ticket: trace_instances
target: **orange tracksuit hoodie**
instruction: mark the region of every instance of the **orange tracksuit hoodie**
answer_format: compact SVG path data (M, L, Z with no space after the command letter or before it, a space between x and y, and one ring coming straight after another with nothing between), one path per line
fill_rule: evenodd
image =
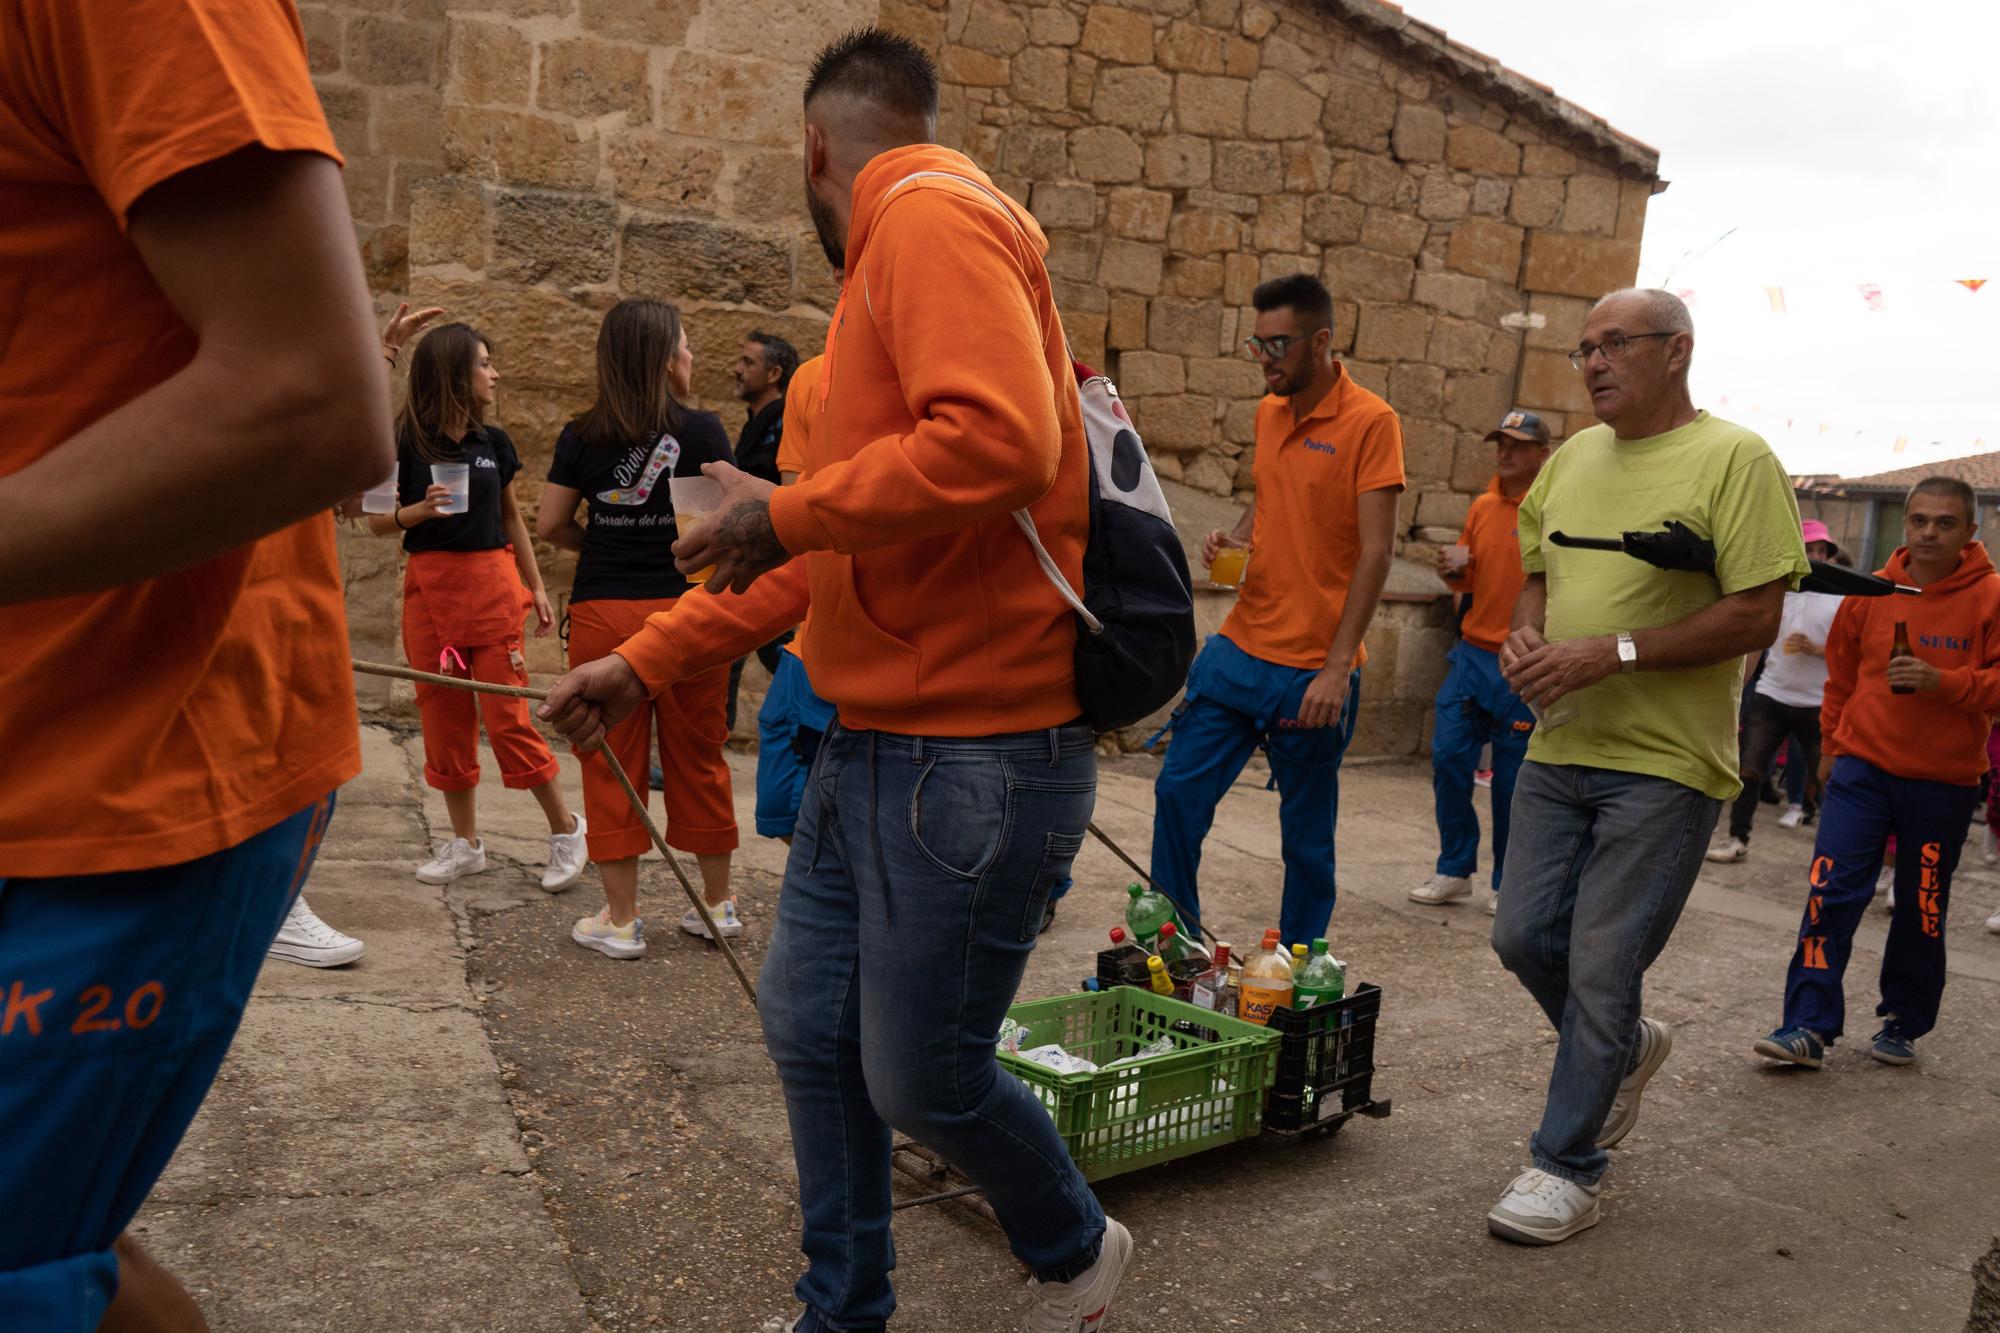
M771 495L771 521L793 560L740 595L692 593L617 649L651 690L740 655L811 613L812 629L804 655L810 678L848 727L937 736L993 735L1063 724L1080 716L1072 665L1076 628L1072 613L1045 577L1009 511L1027 507L1052 558L1079 591L1088 525L1088 456L1067 346L1042 258L1048 244L1037 224L962 154L930 144L881 153L854 182L844 291L827 343L823 416L809 443L801 480Z
M1957 570L1913 596L1848 597L1838 611L1825 648L1829 673L1820 717L1826 754L1856 756L1895 776L1967 786L1976 785L1988 766L1986 744L1993 714L2000 711L2000 581L1982 543L1972 541L1964 550ZM1939 689L1904 695L1890 693L1886 673L1897 621L1905 622L1911 651L1942 673ZM1895 581L1909 583L1906 550L1898 548L1880 574Z

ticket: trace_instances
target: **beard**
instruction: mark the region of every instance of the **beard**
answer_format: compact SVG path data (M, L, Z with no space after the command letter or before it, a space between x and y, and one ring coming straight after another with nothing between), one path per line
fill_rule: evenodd
M1294 397L1304 392L1310 387L1312 380L1312 367L1309 362L1297 371L1281 380L1275 390L1276 396L1287 398Z
M828 263L836 269L844 268L846 261L846 238L842 235L839 221L830 207L819 199L808 184L805 190L807 208Z

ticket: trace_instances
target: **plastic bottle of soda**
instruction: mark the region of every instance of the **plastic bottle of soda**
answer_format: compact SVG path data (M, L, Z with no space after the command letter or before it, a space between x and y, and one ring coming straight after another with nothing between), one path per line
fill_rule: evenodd
M1145 986L1150 984L1146 965L1147 951L1131 942L1124 927L1115 926L1110 929L1109 935L1114 955L1113 962L1120 984Z
M1231 1017L1237 1015L1237 996L1231 968L1231 946L1226 942L1217 941L1213 958L1213 966L1195 979L1190 1000L1198 1006Z
M1199 964L1198 971L1206 971L1211 964L1210 954L1199 940L1181 933L1176 922L1169 920L1161 925L1159 935L1159 954L1172 971L1177 964L1188 963Z
M1150 956L1147 961L1150 988L1155 992L1164 995L1172 995L1174 986L1161 959L1156 956Z
M1273 1010L1290 1005L1293 991L1293 980L1289 956L1280 949L1278 930L1266 930L1263 946L1244 966L1240 982L1238 1018L1261 1026L1268 1025Z
M1129 901L1126 911L1126 925L1136 943L1154 952L1159 952L1158 934L1162 925L1175 919L1174 907L1163 896L1138 883L1134 883L1128 886Z
M1304 1010L1318 1005L1333 1003L1344 996L1344 971L1338 961L1330 954L1327 941L1322 938L1314 940L1308 961L1297 977L1295 985L1294 1009Z
M1295 982L1308 960L1309 952L1306 944L1301 942L1292 944L1290 951L1291 964Z

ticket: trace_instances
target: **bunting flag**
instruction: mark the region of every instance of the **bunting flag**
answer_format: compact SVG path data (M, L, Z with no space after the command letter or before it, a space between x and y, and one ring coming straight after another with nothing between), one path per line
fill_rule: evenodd
M1982 278L1974 279L1960 279L1956 281L1970 292L1976 293L1987 283L1988 279Z
M1764 290L1769 303L1770 309L1773 314L1783 315L1787 313L1786 303L1783 288L1774 286L1766 286Z
M1910 438L1906 436L1899 436L1892 447L1892 453L1900 455L1905 452L1910 442Z
M1871 312L1882 312L1886 307L1882 289L1878 284L1870 283L1858 284L1858 289L1864 302Z

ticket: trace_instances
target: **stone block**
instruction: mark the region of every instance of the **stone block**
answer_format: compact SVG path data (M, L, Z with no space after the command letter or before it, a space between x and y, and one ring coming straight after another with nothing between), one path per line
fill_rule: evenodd
M1208 300L1223 296L1224 268L1220 260L1174 257L1166 264L1165 289L1171 295L1196 300Z
M1224 299L1227 304L1241 306L1249 304L1253 298L1254 289L1259 281L1259 261L1256 255L1236 253L1224 257L1225 272Z
M1616 234L1620 199L1620 183L1612 177L1580 175L1568 179L1566 200L1562 215L1561 229L1566 232L1612 237Z
M1022 51L1029 39L1027 23L1011 8L999 0L972 0L965 25L956 39L963 45L995 56L1010 57ZM760 15L757 25L768 31L772 25ZM754 13L757 6L740 6Z
M343 19L341 15L330 10L307 6L298 9L304 35L310 73L317 75L337 72L341 66L343 38Z
M1173 197L1169 192L1133 187L1113 189L1109 192L1107 210L1107 226L1114 235L1137 240L1161 241L1165 239L1173 206Z
M1259 62L1257 45L1236 35L1182 21L1174 21L1157 44L1155 58L1160 67L1176 72L1249 78L1256 74Z
M1511 285L1518 280L1524 234L1522 229L1503 223L1480 218L1471 218L1459 223L1451 232L1446 264L1455 271Z
M1095 90L1097 70L1100 62L1094 57L1079 52L1073 54L1071 61L1069 104L1072 110L1087 111L1091 106Z
M699 300L753 304L779 311L791 304L790 239L738 225L706 219L686 218L654 222L634 221L626 228L621 278L626 291L651 294L684 303Z
M1152 302L1149 314L1148 344L1152 350L1191 357L1209 357L1217 354L1220 342L1223 308L1219 301L1198 302L1161 298Z
M1363 205L1342 196L1331 194L1317 194L1304 201L1303 222L1303 238L1320 245L1347 245L1363 240L1365 209Z
M1325 257L1323 278L1337 299L1351 301L1403 302L1410 299L1416 267L1411 260L1354 247L1335 250Z
M1508 176L1519 174L1521 165L1521 148L1500 134L1475 125L1456 125L1449 130L1444 147L1444 161L1453 169L1487 175Z
M387 160L368 157L354 157L349 160L346 170L342 174L342 181L352 217L356 223L364 225L385 222L389 214L390 184L390 164Z
M375 151L381 155L407 160L438 162L442 158L443 130L440 95L432 88L384 89L374 96L373 141Z
M616 197L634 204L672 210L690 208L706 210L712 206L724 162L718 149L646 132L631 132L605 136L605 156L612 173ZM753 156L737 175L735 195L738 199L795 197L802 188L800 158L775 152ZM763 195L761 191L782 186L783 194Z
M1370 153L1382 153L1390 147L1391 131L1397 121L1399 102L1395 94L1375 81L1339 77L1334 79L1325 99L1321 122L1329 142L1333 145L1360 149Z
M810 306L830 315L840 301L841 287L836 278L834 266L828 262L816 233L811 230L805 230L794 236L792 243L793 304ZM801 349L802 356L812 354Z
M1148 303L1144 297L1115 295L1111 299L1106 335L1107 346L1115 350L1140 349L1146 346L1148 331Z
M1632 285L1639 261L1639 242L1550 232L1536 232L1530 237L1524 286L1527 290L1595 299L1610 291Z
M1099 71L1096 90L1091 103L1093 117L1100 123L1138 130L1156 131L1163 126L1174 95L1174 77L1149 66L1104 68Z
M457 265L476 272L486 268L488 248L488 225L484 190L478 182L459 177L443 176L417 183L413 188L410 215L410 262L417 267Z
M1181 74L1174 77L1173 109L1176 128L1184 134L1229 137L1242 137L1250 82L1237 78Z
M1364 204L1407 212L1415 203L1419 192L1416 179L1391 159L1373 155L1363 155L1352 159L1353 179L1348 193Z
M1058 310L1084 312L1102 315L1108 314L1111 296L1093 280L1079 281L1063 279L1052 283L1052 290Z
M1068 48L1075 45L1080 41L1081 28L1077 20L1067 9L1053 6L1029 11L1029 34L1031 42L1040 45Z
M535 193L507 190L498 192L492 202L492 255L490 277L526 285L546 282L563 288L607 283L612 276L617 239L617 206L610 201L565 194Z
M1261 367L1246 357L1239 355L1190 360L1186 366L1187 389L1191 392L1230 401L1259 398L1266 392Z
M1275 141L1304 139L1311 136L1318 124L1324 104L1321 96L1287 74L1266 70L1258 75L1249 85L1246 124L1250 138Z
M1495 454L1493 445L1485 441L1483 433L1459 433L1455 445L1450 482L1453 490L1475 494L1484 490L1490 482L1495 470Z
M1652 191L1650 182L1642 180L1625 180L1620 182L1620 203L1615 235L1618 240L1637 242L1642 240L1647 209Z
M1473 496L1450 489L1433 489L1423 493L1419 498L1416 522L1427 527L1435 527L1447 535L1443 544L1454 544L1454 540L1462 531Z
M877 26L911 38L928 52L937 53L945 45L949 15L944 9L932 6L924 0L881 0L879 15L874 21ZM758 7L743 6L752 13L764 16L768 13Z
M550 188L580 189L595 186L598 170L598 145L595 138L582 138L572 125L546 117L449 105L445 109L445 164L454 172L515 184Z
M1073 355L1091 367L1101 367L1107 364L1106 343L1107 317L1100 313L1084 312L1071 307L1061 310L1061 320Z
M1265 195L1284 190L1284 170L1281 149L1275 144L1234 141L1223 141L1215 145L1213 184L1215 189L1249 195Z
M1389 367L1385 364L1348 357L1342 362L1351 380L1379 396L1386 396L1388 389Z
M1144 155L1138 143L1125 131L1107 126L1092 126L1072 131L1069 136L1068 150L1071 173L1083 180L1101 183L1125 183L1138 181L1143 173Z
M1447 145L1448 129L1446 115L1436 107L1417 104L1403 104L1397 111L1390 143L1394 156L1404 162L1434 163L1443 161Z
M1486 369L1498 373L1506 373L1511 377L1519 364L1522 347L1520 334L1504 329L1489 330Z
M1278 26L1279 16L1275 11L1256 0L1248 0L1244 7L1240 22L1240 31L1253 41L1260 41Z
M1512 187L1512 179L1496 177L1477 177L1473 183L1472 192L1471 212L1476 216L1499 218L1506 214Z
M1169 134L1150 139L1145 148L1145 184L1165 189L1194 188L1208 185L1212 177L1212 146L1210 140L1187 134Z
M443 31L440 25L370 14L351 17L345 28L344 66L349 75L359 83L372 87L418 84L436 86Z
M1365 361L1422 361L1427 351L1429 318L1424 310L1407 305L1361 302L1354 354Z
M1454 448L1458 433L1453 427L1435 419L1404 415L1402 421L1405 472L1410 478L1425 481L1443 481L1450 476L1454 462ZM1393 406L1394 381L1392 377L1390 392Z
M361 245L361 257L365 279L371 292L407 291L409 286L408 247L408 229L399 222L372 228ZM391 189L391 216L394 211L394 193Z
M1529 312L1543 316L1543 327L1527 330L1526 341L1529 347L1551 349L1566 353L1581 342L1583 329L1592 301L1585 299L1534 293L1529 297Z
M1441 316L1433 324L1427 359L1433 364L1455 371L1477 371L1483 369L1486 363L1488 341L1487 330L1483 325L1467 320Z
M1295 195L1272 195L1265 198L1256 219L1253 236L1256 247L1262 251L1296 252L1303 244L1304 201Z
M753 150L736 156L729 174L727 195L735 215L745 217L768 215L775 205L788 205L803 198L803 164L800 154L776 150ZM679 151L697 167L714 155L714 150L692 145L682 145ZM617 148L608 146L606 156L616 162Z
M1183 482L1190 487L1221 497L1229 497L1235 492L1236 461L1220 457L1212 453L1204 453L1187 463L1184 469Z
M600 313L590 306L547 288L521 288L480 279L425 279L414 284L409 297L413 307L432 303L446 308L453 318L470 323L486 334L500 354L507 378L518 386L568 386L587 390L595 380L594 355ZM521 389L507 390L510 413Z
M1420 363L1428 353L1428 329L1426 329L1426 343L1415 358L1392 368L1388 400L1403 417L1439 417L1442 412L1446 372L1442 367Z
M1049 249L1045 258L1046 267L1051 275L1081 283L1093 282L1096 278L1103 242L1102 236L1069 230L1057 230L1049 233Z
M1257 197L1208 189L1196 188L1188 190L1182 201L1185 207L1190 209L1233 213L1241 217L1253 217L1260 211L1260 201Z
M1471 194L1469 188L1458 184L1447 174L1434 171L1423 178L1419 191L1417 210L1419 216L1432 221L1454 221L1465 217L1469 213Z
M771 96L771 89L792 86L798 77L791 67L742 56L724 57L693 50L680 50L670 56L660 97L660 123L669 131L692 136L774 148L797 149L801 136L799 110L792 98Z
M1169 450L1182 453L1206 449L1214 440L1216 403L1209 397L1180 393L1164 396L1128 399L1128 407L1141 437L1151 450ZM1121 375L1123 364L1132 354L1121 356Z
M1230 443L1240 446L1253 446L1255 441L1255 426L1258 400L1240 400L1229 403L1225 408L1221 428L1223 438ZM1251 474L1250 459L1246 458L1238 478L1247 481Z
M1122 239L1107 239L1103 243L1097 275L1099 284L1108 291L1127 291L1150 296L1158 293L1161 285L1164 255L1158 244Z
M1523 147L1522 174L1530 176L1567 178L1577 170L1576 156L1568 150L1545 144L1531 144Z
M1148 445L1148 455L1157 476L1162 480L1178 482L1183 480L1184 472L1179 453L1166 450L1155 451Z
M1093 5L1086 15L1079 47L1084 52L1107 62L1116 64L1150 66L1154 60L1154 37L1152 21L1148 15L1114 5Z
M1565 352L1544 349L1528 349L1523 356L1519 396L1524 403L1557 409L1567 413L1591 413L1591 403L1584 375L1570 365Z
M1010 91L1017 100L1030 107L1052 111L1064 110L1069 104L1070 57L1066 49L1058 47L1033 47L1012 58L1010 69Z
M1448 375L1445 392L1445 418L1465 430L1483 432L1491 429L1509 408L1508 395L1509 385L1503 377L1488 373L1464 373L1454 372Z
M1324 191L1333 186L1334 166L1331 150L1319 143L1290 143L1283 146L1285 169L1285 189L1307 195Z
M1031 210L1039 222L1046 228L1088 229L1094 225L1097 194L1094 188L1085 184L1042 181L1033 187Z
M1027 180L1045 182L1063 179L1070 175L1067 153L1067 137L1062 130L1028 125L1018 125L1003 131L1000 168L1007 174Z
M1333 350L1341 356L1352 352L1357 332L1359 311L1359 302L1340 299L1337 295L1334 304L1334 329Z
M684 43L692 20L700 7L699 0L581 0L580 15L583 27L588 31L605 37L665 47L678 47ZM553 7L563 10L570 8L569 0L552 1Z
M992 55L961 45L944 46L939 62L939 73L945 81L973 88L1000 88L1008 86L1011 80L1010 66L1007 58Z
M450 26L449 55L450 78L446 89L454 101L475 104L517 106L527 104L531 94L530 75L533 57L532 45L511 25L473 20L454 20Z
M1390 209L1371 207L1366 210L1358 239L1364 247L1388 254L1413 258L1421 252L1430 229L1428 224L1420 218Z
M1178 212L1169 223L1168 246L1177 254L1198 257L1216 255L1235 250L1241 242L1241 227L1236 218L1226 213L1195 210Z
M1561 213L1566 190L1563 180L1543 177L1523 177L1514 182L1508 215L1512 221L1524 227L1543 228L1553 225Z
M1183 394L1187 388L1185 362L1181 357L1148 351L1132 351L1120 357L1118 382L1121 395L1134 398Z
M541 50L537 105L543 110L590 118L622 111L630 125L643 125L650 119L652 102L647 53L643 49L585 36L547 42Z

